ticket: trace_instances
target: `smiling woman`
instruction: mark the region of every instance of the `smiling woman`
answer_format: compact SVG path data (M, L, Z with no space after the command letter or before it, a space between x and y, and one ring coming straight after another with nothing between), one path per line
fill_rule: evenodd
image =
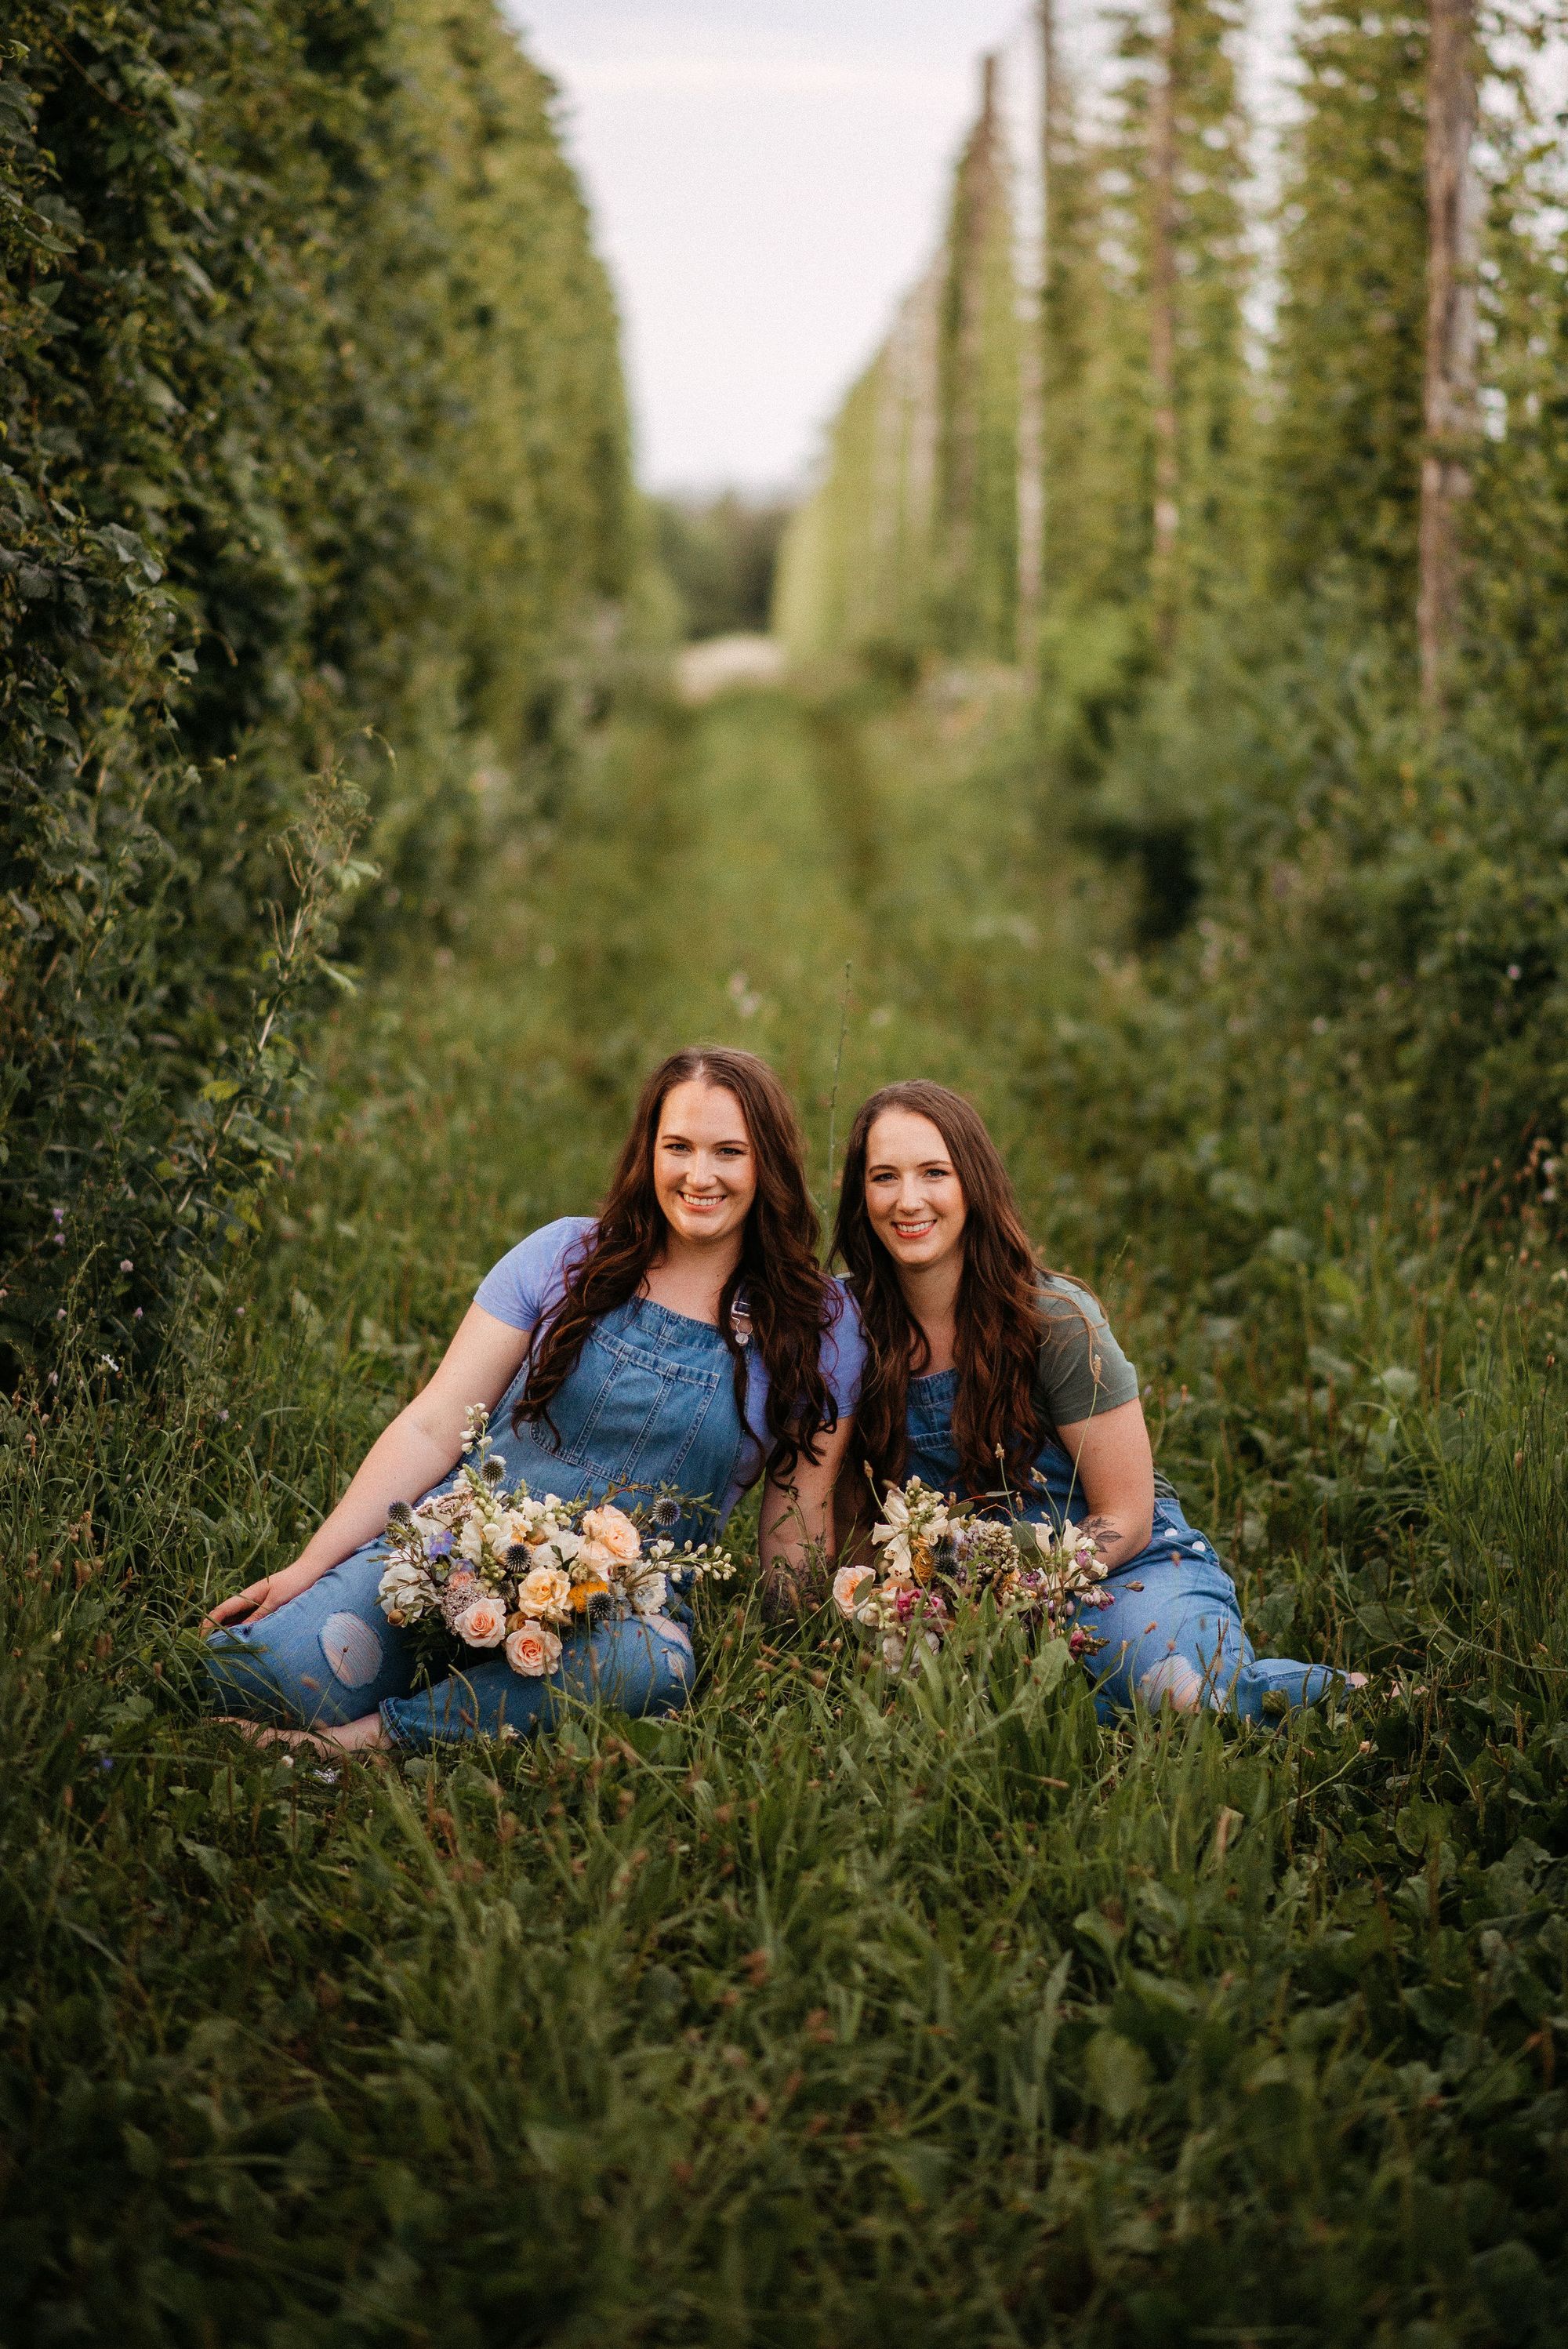
M1176 1489L1155 1469L1135 1371L1115 1340L1097 1297L1083 1284L1042 1267L1026 1234L1006 1170L977 1111L946 1086L917 1081L883 1088L860 1109L847 1146L835 1241L865 1320L869 1356L856 1448L876 1487L909 1476L986 1511L1054 1525L1082 1524L1109 1568L1096 1626L1096 1707L1103 1718L1136 1702L1270 1718L1359 1684L1360 1677L1285 1659L1257 1659L1243 1626L1236 1588L1212 1544L1186 1520Z
M799 1127L784 1088L762 1061L742 1051L690 1050L669 1057L645 1084L599 1217L563 1217L526 1237L490 1271L432 1380L377 1440L344 1496L295 1563L215 1608L206 1657L222 1698L245 1717L347 1747L535 1730L574 1697L605 1696L631 1712L665 1712L685 1701L694 1669L689 1632L677 1615L615 1618L568 1638L554 1671L521 1679L501 1659L487 1657L438 1685L416 1691L413 1644L379 1606L389 1511L440 1496L456 1485L469 1413L477 1402L489 1412L490 1451L506 1485L576 1504L636 1489L679 1500L667 1533L678 1543L717 1532L748 1486L766 1477L760 1541L764 1574L794 1579L810 1548L832 1547L831 1495L859 1395L859 1320L841 1287L821 1273Z

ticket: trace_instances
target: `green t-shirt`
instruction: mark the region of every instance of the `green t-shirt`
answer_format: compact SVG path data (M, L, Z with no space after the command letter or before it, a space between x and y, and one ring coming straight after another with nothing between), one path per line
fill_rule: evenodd
M1045 1327L1036 1401L1056 1429L1076 1425L1138 1399L1140 1389L1137 1373L1110 1330L1106 1316L1090 1291L1065 1276L1050 1275L1040 1278L1040 1303ZM1156 1467L1154 1480L1157 1497L1176 1498L1174 1488Z

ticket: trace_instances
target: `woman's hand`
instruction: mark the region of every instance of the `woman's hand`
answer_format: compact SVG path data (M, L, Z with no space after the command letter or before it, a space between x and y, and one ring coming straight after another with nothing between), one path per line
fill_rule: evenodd
M327 1568L301 1559L276 1573L252 1583L240 1592L216 1603L200 1627L203 1637L226 1625L258 1621L308 1588Z

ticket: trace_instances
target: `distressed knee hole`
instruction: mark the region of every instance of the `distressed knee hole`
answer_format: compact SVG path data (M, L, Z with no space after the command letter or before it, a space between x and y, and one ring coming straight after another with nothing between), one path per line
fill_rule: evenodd
M1139 1692L1150 1706L1158 1707L1161 1702L1169 1702L1176 1711L1197 1711L1206 1699L1205 1680L1184 1657L1171 1655L1151 1667L1139 1678Z
M360 1687L375 1678L381 1665L382 1641L374 1629L352 1613L339 1612L327 1619L319 1635L324 1654L335 1680L347 1688Z

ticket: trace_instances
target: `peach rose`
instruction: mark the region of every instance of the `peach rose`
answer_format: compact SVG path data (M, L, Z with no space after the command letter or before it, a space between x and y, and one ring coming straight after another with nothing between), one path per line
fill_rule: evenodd
M833 1577L832 1598L840 1611L847 1617L853 1616L858 1595L863 1584L875 1580L873 1570L864 1566L851 1566L840 1568Z
M471 1602L457 1619L453 1628L465 1643L479 1648L492 1648L500 1644L505 1636L505 1611L499 1600L487 1594Z
M518 1602L524 1614L532 1617L543 1617L568 1604L572 1587L568 1576L556 1566L540 1564L531 1568L519 1583Z
M603 1577L610 1576L619 1561L607 1544L595 1538L583 1539L576 1553L574 1563L580 1569Z
M611 1505L605 1505L586 1512L582 1521L583 1530L589 1541L601 1544L614 1560L626 1564L636 1558L641 1552L641 1537L637 1527L629 1516Z
M506 1659L514 1671L523 1676L542 1676L554 1670L561 1659L562 1642L557 1635L538 1620L527 1620L505 1640Z

